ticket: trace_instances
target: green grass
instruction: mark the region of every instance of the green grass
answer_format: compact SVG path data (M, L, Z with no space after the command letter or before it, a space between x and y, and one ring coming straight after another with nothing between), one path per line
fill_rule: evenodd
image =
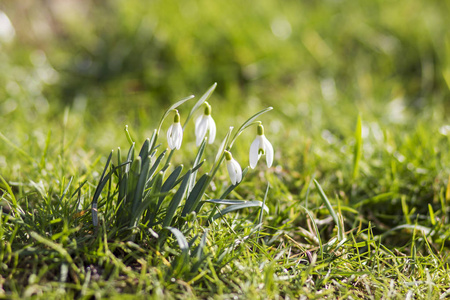
M88 3L67 10L34 6L32 10L13 2L0 4L16 28L16 39L10 43L0 42L0 205L0 298L128 298L220 299L241 298L438 299L450 296L449 259L449 236L450 171L448 103L450 80L448 4L444 1L370 1L281 2L261 1L257 3L196 1L189 6L177 1L129 1L108 1L104 7ZM215 81L219 84L209 99L217 126L217 140L197 156L193 120L187 121L181 150L160 160L163 165L169 156L171 164L163 175L156 171L143 193L150 204L138 215L123 217L118 206L124 168L108 162L108 155L119 146L124 160L132 141L136 142L135 158L147 138L151 138L165 111L178 100L194 93L196 98L178 107L183 123L195 104ZM236 131L251 115L270 106L275 109L251 121L262 121L275 150L274 166L267 168L261 160L255 170L249 169L243 181L225 198L248 201L249 207L224 214L232 207L217 203L230 185L224 162L211 174L219 147L233 125ZM183 185L182 176L204 159L195 180L186 179L185 186L200 182L197 191L205 205L195 214L183 212L186 196L177 188ZM233 143L233 155L245 169L255 127L248 128ZM161 187L173 171L182 164L177 185L166 194L145 194ZM49 31L34 32L33 21L52 10L54 19ZM156 157L168 146L164 135L171 122L171 113L161 126ZM98 224L93 224L92 203L98 200ZM150 215L156 222L151 227L143 221ZM267 206L268 212L260 213L261 201ZM142 170L135 161L132 171ZM161 206L151 211L162 196ZM96 190L106 175L103 188Z

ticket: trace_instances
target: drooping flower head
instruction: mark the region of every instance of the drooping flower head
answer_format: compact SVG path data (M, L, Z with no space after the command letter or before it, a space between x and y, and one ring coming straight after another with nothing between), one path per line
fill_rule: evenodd
M180 116L177 110L175 110L174 122L173 123L169 128L167 132L167 136L168 144L170 149L175 149L179 150L180 149L183 137L183 129L180 123Z
M251 145L249 153L249 157L250 167L254 169L261 155L266 155L266 162L268 167L271 167L273 160L273 148L271 143L267 139L264 134L264 126L260 123L257 128L257 136Z
M225 156L227 165L227 169L230 177L231 183L234 185L238 183L242 180L242 170L238 162L233 158L231 153L229 151L225 151Z
M212 117L211 116L211 106L206 102L205 101L205 106L204 113L196 119L195 125L196 145L199 146L202 142L206 135L207 131L209 131L209 142L207 143L211 144L214 142L216 133L216 126L214 121Z

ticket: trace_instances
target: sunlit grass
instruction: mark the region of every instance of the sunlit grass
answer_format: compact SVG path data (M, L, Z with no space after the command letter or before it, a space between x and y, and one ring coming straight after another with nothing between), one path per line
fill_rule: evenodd
M196 1L190 5L172 1L131 1L109 1L109 7L87 5L88 10L59 10L53 21L61 27L47 34L30 34L39 27L27 25L38 17L31 11L18 10L19 4L6 3L1 6L16 27L16 41L1 44L0 101L0 198L0 296L22 298L32 296L52 298L135 296L160 298L325 298L352 298L435 299L449 297L449 202L448 105L448 4L444 1L374 1L369 4L351 1L287 2L260 1L258 6L231 0L227 5L209 1ZM221 141L231 126L241 125L255 112L271 105L275 110L263 117L265 133L275 148L274 165L268 169L261 160L256 169L247 172L243 181L225 198L265 203L269 211L262 214L257 206L218 215L227 209L218 200L207 202L199 213L181 217L182 210L164 224L177 227L186 239L163 227L165 212L177 189L173 190L157 216L160 223L149 230L138 217L137 225L120 228L115 209L117 176L106 182L100 194L96 192L104 171L121 171L107 162L111 149L121 148L124 163L131 141L136 142L136 154L158 126L162 113L179 99L191 94L199 96L217 80L218 86L209 100ZM170 173L183 163L183 174L198 163L193 120L186 125L181 153L171 157ZM202 199L220 199L230 185L226 167L223 163L202 195ZM247 129L233 146L233 155L245 169L254 132ZM201 156L206 160L196 180L211 169L221 142L209 145ZM99 199L98 223L93 225L92 200ZM193 106L183 105L178 108L183 121ZM171 121L166 121L159 138L165 150L165 133ZM129 136L123 133L127 124Z

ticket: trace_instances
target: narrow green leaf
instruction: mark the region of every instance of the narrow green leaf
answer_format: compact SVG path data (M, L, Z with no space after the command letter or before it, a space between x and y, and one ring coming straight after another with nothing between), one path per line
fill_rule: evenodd
M152 212L149 219L149 224L152 225L159 210L167 194L176 184L177 179L179 176L183 168L183 165L180 165L171 173L162 186L160 190L160 192L165 195L159 197L159 199L155 209Z
M396 193L390 192L385 193L379 194L369 198L361 200L361 201L352 205L354 206L352 207L357 208L364 205L365 204L369 203L373 205L373 204L377 204L384 201L389 201L396 196Z
M265 206L266 200L268 195L269 187L270 189L270 185L268 182L267 186L263 201L263 206ZM261 210L260 213L259 220L259 224L262 224L263 214L263 210Z
M87 183L87 180L86 180L80 184L79 185L77 189L72 193L71 198L73 198L76 194L80 192L81 188Z
M123 172L121 167L119 167L121 164L121 149L119 146L117 149L117 157L116 161L117 165L114 163L113 161L113 165L116 165L117 174L119 181L123 175Z
M99 181L99 183L97 187L95 193L94 191L93 201L92 203L97 205L98 197L99 197L102 190L107 181L108 180L104 180L105 178L105 174L107 170L108 169L112 158L113 152L111 152L109 156L105 165L105 167ZM109 180L109 176L107 176L108 178Z
M183 126L183 130L184 129L188 122L192 117L194 114L207 99L208 99L215 89L217 85L217 83L214 83L201 97L194 106L191 110Z
M432 230L432 229L427 227L415 224L404 224L397 226L386 231L387 232L382 233L381 238L390 234L394 231L402 229L408 229L413 231L415 235L415 231L418 230L422 232L423 234L428 235Z
M222 156L225 150L228 143L229 138L234 127L230 126L228 131L220 146L219 147L218 151L216 155L214 164L216 164Z
M72 178L71 176L69 182L66 186L63 192L63 193L60 198L59 201L63 201L63 200L65 197L68 191L68 189L69 189L73 179L73 175Z
M170 191L176 184L174 183L178 180L177 179L181 173L182 169L183 169L183 165L180 165L171 173L164 183L161 189L161 191L162 193Z
M319 192L319 194L324 203L331 215L338 229L338 240L341 241L344 239L344 229L338 217L331 204L317 180L314 179L313 181L315 185Z
M187 97L186 97L179 101L174 104L168 109L166 111L162 117L158 126L158 128L157 133L159 134L162 124L164 120L169 114L172 110L176 109L177 107L181 105L185 102L195 97L193 96L195 95L191 95Z
M156 170L160 164L161 161L164 157L167 152L167 149L166 149L159 155L153 164L150 170L148 177L148 181L150 181L150 180L153 176L156 171ZM150 158L149 159L150 161Z
M202 166L205 161L204 159L203 161L196 166L191 169L192 171L193 172L197 170ZM176 185L181 182L184 178L184 177L186 174L184 175L179 178L178 179L175 183L175 185Z
M356 127L355 136L355 141L353 157L353 172L352 179L354 180L357 178L362 154L362 124L360 115L358 115L357 123Z
M207 231L205 231L204 234L203 234L199 244L192 253L192 256L196 258L197 259L196 263L192 266L191 272L194 274L196 273L203 262L208 256L203 254L205 253L203 251L206 245Z
M202 197L208 185L209 180L209 176L208 174L204 174L198 181L187 198L186 202L181 215L183 217L190 213L196 208Z
M221 199L207 199L209 200L205 200L205 202L217 204L230 205L235 205L239 204L248 203L248 201L246 200L239 200ZM261 201L256 201L259 202Z
M134 145L134 141L132 139L128 129L128 125L125 125L125 129L124 129L127 139L131 146L133 146Z
M32 232L31 231L30 236L38 242L43 244L57 252L69 263L74 270L74 271L79 272L79 269L73 261L72 257L70 255L67 251L63 246L63 245L56 243L48 239L43 237L37 233L36 232Z
M188 170L188 171L183 180L180 186L169 205L167 209L166 216L164 219L163 223L163 227L169 226L171 223L177 209L184 195L187 188L189 178L191 174L191 170Z
M130 148L127 155L127 161L132 162L126 166L125 169L125 173L128 173L131 167L131 165L134 160L134 153L135 143L133 143Z
M207 231L205 231L204 234L203 234L199 244L197 253L196 254L198 260L202 259L203 253L203 249L205 248L207 240L206 241L207 235Z
M137 208L134 216L133 216L135 220L134 224L131 226L133 227L137 226L141 217L144 213L151 205L155 200L161 196L159 192L161 189L163 174L162 172L159 172L155 177L154 183L151 187L151 191L144 196L143 197L142 202L141 200L138 208ZM150 215L152 211L148 211L146 215L147 215L146 221L148 221L150 217Z
M139 153L139 155L143 161L147 159L150 153L150 139L147 138L143 144Z
M94 227L97 227L98 223L98 199L103 189L110 179L112 172L108 172L108 173L99 183L94 194L93 200L92 203L92 210L91 208L93 223Z
M315 178L315 174L313 174L313 175L308 185L308 186L305 198L305 207L308 208L308 203L310 191L311 185L313 181Z
M134 201L136 193L136 190L141 172L142 166L142 158L139 156L134 159L132 163L129 171L127 175L128 175L126 183L127 188L126 195L126 200L122 206L123 212L124 224L129 224L133 207L135 207Z
M206 139L204 139L199 148L193 164L195 166L199 164L201 162L201 158L204 152L204 151L206 144ZM187 197L189 197L190 190L191 191L193 188L195 183L196 177L198 171L196 170L194 171L193 171L192 175L189 181L189 184L187 193Z
M436 223L435 214L434 216L434 211L430 203L429 202L428 207L430 215L430 220L432 225L434 226Z
M0 132L0 139L1 139L10 146L27 159L32 162L35 162L34 158L33 158L27 153L23 150L21 149L12 142L5 136Z
M262 207L269 214L269 210L267 206L262 203L264 202L258 201L240 201L245 203L233 205L229 206L215 215L214 215L212 219L214 220L221 217L226 214L234 211L246 208L255 207ZM212 202L209 200L205 201L208 202ZM221 200L219 199L214 199L217 200Z
M40 162L39 167L42 171L43 168L45 168L46 162L46 158L48 153L48 149L50 144L51 136L51 130L49 130L47 136L43 153L41 157L41 161Z
M315 233L319 243L319 247L322 260L323 258L323 247L321 238L320 233L316 224L315 219L311 211L306 207L299 205L299 207L305 211L308 215L310 219L312 224L315 231Z
M141 172L140 172L138 181L134 195L134 197L130 222L130 227L134 227L137 223L140 216L137 210L143 200L143 196L149 170L150 166L150 159L148 158L143 162Z
M157 148L156 143L156 142L158 138L158 134L156 130L156 128L153 132L153 133L150 139L150 152L152 152Z
M0 174L0 179L5 187L7 192L10 196L12 201L12 203L14 210L17 210L18 202L17 204L17 199L16 199L14 194L10 186L2 176ZM16 212L17 214L17 211Z
M260 116L265 113L272 110L273 108L274 107L269 107L267 108L262 110L258 112L244 122L239 128L231 141L230 146L231 148L234 143L237 137L247 128L252 125L255 120Z

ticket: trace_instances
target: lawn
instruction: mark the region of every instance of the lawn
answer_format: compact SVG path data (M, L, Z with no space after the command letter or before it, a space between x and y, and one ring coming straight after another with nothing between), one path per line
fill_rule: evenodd
M436 0L314 1L174 1L111 0L105 1L0 1L0 298L39 298L266 299L442 299L450 297L449 257L450 253L450 153L450 67L449 2Z

